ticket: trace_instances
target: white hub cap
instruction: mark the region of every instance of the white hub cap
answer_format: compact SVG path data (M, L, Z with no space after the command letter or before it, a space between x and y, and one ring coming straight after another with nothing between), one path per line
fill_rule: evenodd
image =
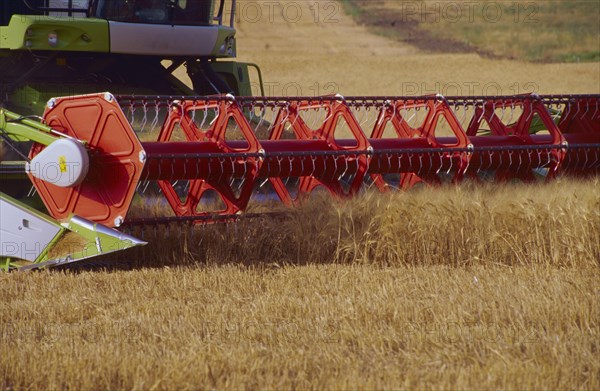
M60 139L53 142L32 159L26 166L26 170L31 173L35 177L60 187L72 187L81 183L87 174L89 167L89 157L83 144L75 140L69 139Z

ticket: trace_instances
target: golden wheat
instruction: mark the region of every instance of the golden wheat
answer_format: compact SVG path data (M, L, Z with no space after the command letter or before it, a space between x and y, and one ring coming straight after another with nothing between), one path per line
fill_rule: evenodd
M426 388L449 389L597 389L600 384L598 359L598 277L596 271L572 269L562 270L534 267L508 269L495 266L464 268L441 267L381 268L367 266L314 265L270 270L245 269L238 266L198 268L148 269L125 273L84 272L79 274L47 273L1 276L4 296L11 298L3 306L2 332L0 386L6 389L205 389L287 389Z
M598 180L587 181L564 180L542 185L511 184L423 189L380 197L369 193L345 203L318 196L284 218L205 227L191 232L148 231L145 236L152 241L148 248L126 254L135 262L122 258L118 268L5 274L0 277L0 294L5 298L0 307L0 387L7 389L39 388L116 389L187 389L208 388L249 389L332 388L543 389L554 388L597 389L600 385L598 360L599 314L600 185Z
M298 208L285 211L284 217L241 221L233 224L208 226L198 230L183 229L131 231L150 241L150 245L122 256L139 259L141 263L163 265L173 262L218 263L241 262L247 265L268 263L287 264L318 263L322 262L378 264L384 266L431 266L435 265L468 266L491 264L510 266L542 265L550 267L598 267L600 255L600 184L598 179L583 181L561 179L550 183L528 184L516 183L451 185L440 187L425 187L405 192L392 192L383 195L373 191L368 191L351 200L334 200L327 194L319 193ZM155 215L164 209L161 203L151 203L134 212ZM252 204L250 211L276 210L276 205Z

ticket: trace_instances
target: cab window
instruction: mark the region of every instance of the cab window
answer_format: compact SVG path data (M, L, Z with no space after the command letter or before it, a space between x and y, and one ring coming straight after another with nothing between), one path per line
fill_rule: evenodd
M186 25L208 25L212 22L214 6L214 0L98 0L96 7L96 16L105 19L123 22L157 24Z

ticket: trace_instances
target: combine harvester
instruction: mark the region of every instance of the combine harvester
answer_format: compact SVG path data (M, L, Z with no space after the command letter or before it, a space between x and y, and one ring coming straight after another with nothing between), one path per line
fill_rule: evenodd
M1 235L0 268L21 270L61 265L145 243L120 231L134 232L136 226L232 222L243 216L251 200L273 206L276 200L291 207L320 187L339 197L351 196L370 186L384 192L396 188L408 188L420 182L431 184L468 180L533 180L564 175L590 176L600 172L600 95L443 97L439 95L416 97L253 97L250 93L250 73L261 75L256 65L230 61L236 54L234 15L225 9L235 9L235 0L123 0L61 1L13 0L0 4L0 132L3 160L0 165ZM148 200L164 199L163 214L148 215ZM185 64L193 89L172 74ZM77 246L61 246L61 241L75 237Z

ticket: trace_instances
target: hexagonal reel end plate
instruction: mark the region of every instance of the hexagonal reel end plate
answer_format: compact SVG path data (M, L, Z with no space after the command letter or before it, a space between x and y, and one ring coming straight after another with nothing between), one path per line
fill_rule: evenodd
M83 181L71 187L61 187L52 183L49 172L45 174L46 182L30 174L30 178L44 202L50 214L58 220L68 219L72 214L109 226L118 226L125 218L141 176L144 164L140 157L145 154L141 144L114 97L107 93L51 99L44 114L45 123L55 130L66 135L86 142L90 163L88 173ZM33 144L29 157L33 159L46 147L39 144ZM49 165L47 169L56 170L56 165Z

